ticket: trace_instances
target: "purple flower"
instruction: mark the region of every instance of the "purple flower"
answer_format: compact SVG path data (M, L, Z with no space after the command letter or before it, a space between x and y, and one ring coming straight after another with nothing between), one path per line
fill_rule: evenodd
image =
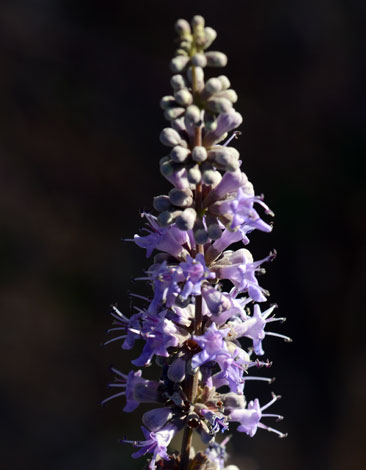
M135 235L133 240L138 246L146 249L146 256L150 257L152 253L155 249L165 252L177 258L187 255L187 251L183 247L184 243L189 245L189 238L186 232L184 232L178 229L173 225L166 227L161 227L158 223L156 217L146 213L141 214L147 218L149 224L149 228L142 229L149 234L144 236Z
M204 334L200 336L193 335L193 339L200 347L202 351L194 355L191 362L192 368L194 369L208 362L214 361L219 363L229 357L231 357L226 345L225 338L229 331L229 329L225 329L219 330L214 323L208 328L207 328Z
M179 266L173 265L168 265L166 261L160 264L153 265L148 273L151 277L147 278L141 278L151 280L153 284L154 296L149 308L149 312L153 314L158 312L161 305L165 303L168 308L174 305L176 297L182 291L178 284L179 282L183 283L185 280L182 270Z
M284 318L280 318L270 317L270 316L277 305L273 305L262 313L259 305L255 303L253 310L253 315L248 317L243 321L238 320L232 323L232 333L237 339L244 336L253 340L253 344L254 352L258 355L263 355L264 353L262 346L262 341L266 335L279 337L290 343L291 339L287 336L272 332L265 332L264 329L267 323L277 321L284 321Z
M180 295L184 300L190 295L201 295L201 285L203 280L209 279L213 279L217 276L206 267L204 256L201 254L197 254L195 258L190 257L192 256L187 256L187 261L180 263L180 266L183 271L183 274L185 278L185 284L183 289Z
M260 271L259 267L263 262L272 260L275 254L271 254L267 257L254 263L251 253L246 249L240 249L235 252L225 252L223 258L216 262L210 269L215 272L218 278L225 279L229 279L235 287L232 295L236 296L238 293L247 292L252 299L257 302L262 302L266 301L265 290L259 286L258 282L255 276L256 271Z
M166 318L167 310L160 311L160 316L152 315L147 311L145 319L141 332L141 336L147 341L140 356L131 362L137 366L146 366L150 364L154 355L169 357L168 348L172 347L176 347L184 342L184 340L188 338L188 333L181 329L172 321Z
M251 194L253 190L251 185L248 181L244 186L238 188L237 192L233 198L232 198L217 202L211 209L215 215L222 215L225 219L230 221L230 229L234 230L240 226L244 226L247 232L256 229L266 232L270 232L273 228L263 221L257 212L253 207L254 203L259 203L265 210L267 214L274 215L268 207L262 200L262 199Z
M127 350L131 349L134 345L136 339L138 339L139 335L133 331L140 328L141 312L135 314L128 318L113 305L113 311L110 313L114 319L113 323L113 327L107 330L107 333L121 332L125 333L123 335L117 334L119 335L103 343L105 345L109 344L115 341L124 340L122 348Z
M209 426L210 432L214 434L216 434L219 432L224 432L228 430L228 424L227 419L224 415L220 413L220 414L216 413L211 410L205 408L201 410L201 414L203 415Z
M135 441L121 440L125 443L130 443L134 445L134 447L141 447L138 451L132 454L132 458L139 458L149 453L153 454L150 462L148 466L149 470L154 470L155 468L156 461L158 457L165 460L171 460L167 452L167 448L178 429L174 424L168 423L165 427L156 432L151 432L142 426L141 428L146 440L142 441Z
M127 412L132 412L138 407L140 403L156 403L160 400L158 391L159 383L155 381L143 379L141 370L133 371L132 369L127 376L114 368L111 369L116 375L116 381L110 384L109 387L114 388L122 388L122 391L115 394L107 398L101 402L102 405L111 400L120 396L126 396L126 404L122 411Z
M258 399L250 401L246 409L236 409L232 410L229 416L229 421L239 422L240 424L237 429L238 431L247 433L252 438L255 434L258 428L262 428L268 431L276 433L281 438L285 437L286 435L275 429L267 426L260 422L261 419L267 417L273 417L280 421L283 417L279 415L275 414L263 414L262 412L270 406L281 397L273 395L273 399L261 408Z

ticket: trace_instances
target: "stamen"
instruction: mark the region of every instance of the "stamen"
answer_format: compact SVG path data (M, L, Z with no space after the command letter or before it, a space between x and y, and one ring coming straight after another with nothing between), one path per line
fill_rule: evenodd
M129 377L125 374L124 374L115 368L113 367L109 368L111 369L111 371L117 375L118 375L124 379L126 379Z
M285 418L281 415L273 414L262 414L262 417L271 417L276 418L276 421L280 421L284 419Z
M118 317L118 319L121 319L128 322L130 320L121 312L120 311L118 308L112 305L112 308L114 312ZM111 311L111 315L114 316L112 312Z
M255 380L262 381L266 382L270 384L274 382L275 381L275 377L271 378L263 377L249 376L247 376L243 378L243 382L247 381L248 380Z
M143 300L147 302L151 302L150 301L147 297L140 295L132 293L128 294L132 297L138 298Z
M113 387L117 387L122 388L120 387L125 387L128 385L125 383L111 383L107 385L109 386L108 387L112 388Z
M233 133L227 140L223 145L223 146L227 146L233 139L237 139L242 133L241 131L234 131Z
M266 430L270 432L272 432L278 435L280 437L278 438L283 438L287 437L288 434L286 433L282 433L279 431L275 429L265 425L262 423L258 423L258 427L259 427Z
M285 317L281 317L277 318L273 317L266 320L266 323L274 322L277 321L281 321L279 322L283 323L287 320L286 319Z
M275 308L278 308L278 306L279 305L275 304L273 305L262 314L262 318L265 319L267 319L272 313Z
M113 399L114 398L118 398L116 397L122 396L126 394L126 392L120 392L118 393L113 395L105 399L100 403L102 406L107 402Z
M261 411L263 411L269 407L274 403L280 399L282 397L279 395L276 396L276 395L272 393L272 398L273 396L272 400L262 407L261 406Z
M277 337L281 338L286 342L292 342L293 340L289 337L278 333L272 332L267 332L266 330L265 335Z
M126 335L121 335L123 336L119 336L111 339L101 344L104 346L105 346L113 342L121 339L124 339L128 336Z

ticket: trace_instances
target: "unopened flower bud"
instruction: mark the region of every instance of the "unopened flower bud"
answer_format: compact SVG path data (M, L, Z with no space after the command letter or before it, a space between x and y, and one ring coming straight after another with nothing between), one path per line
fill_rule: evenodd
M189 182L193 184L198 184L201 180L201 173L197 164L187 171L187 177Z
M215 51L210 51L205 53L207 60L207 64L208 66L217 67L223 67L227 65L227 60L228 62L227 56L223 53Z
M179 215L180 215L180 211L170 211L166 210L168 211L161 212L157 218L159 223L162 227L168 226L169 224L173 223L174 219Z
M184 116L179 117L179 118L171 120L170 123L171 127L179 133L187 131L186 130L184 122Z
M175 24L175 30L178 34L182 36L191 34L191 28L189 22L184 19L178 19Z
M143 414L142 419L143 424L147 427L150 431L155 432L162 428L168 420L170 420L173 416L173 414L170 407L164 407L162 408L156 408L148 411Z
M174 188L170 190L169 195L169 199L172 205L174 205L180 207L188 207L192 205L193 200L191 193L189 189L185 191L176 189L177 188Z
M204 53L195 53L191 60L192 64L192 65L204 68L207 64L207 59Z
M197 218L193 229L193 232L196 243L202 245L208 242L208 235L205 229L201 219Z
M217 36L217 33L213 28L209 27L205 27L204 30L205 38L204 49L207 49L213 43Z
M207 151L205 147L201 146L195 146L192 151L192 159L197 162L202 162L206 160L207 158Z
M218 153L215 158L215 161L227 171L232 172L236 171L239 167L240 165L238 160L234 154L230 152L224 153L223 151L222 153Z
M185 109L181 107L176 107L169 109L165 110L164 114L164 118L169 121L175 120L176 119L183 115L185 111Z
M178 104L179 104L182 106L187 106L191 104L192 104L193 100L192 94L186 89L181 89L175 93L175 98Z
M212 169L208 169L203 171L202 172L202 180L203 184L211 186L215 186L221 181L222 177L219 171L217 171Z
M225 113L229 112L232 108L232 104L228 99L219 97L218 98L214 97L213 97L208 100L206 104L206 108L210 111L216 113ZM166 113L170 111L171 110L167 111L166 112ZM177 108L172 108L175 109Z
M210 95L221 91L222 90L222 86L221 81L217 78L210 78L206 83L203 91Z
M171 85L174 90L177 91L181 89L186 87L186 85L184 77L180 74L176 74L171 77L170 82Z
M220 237L221 239L222 231L222 230L217 222L209 225L207 223L207 231L208 237L212 240L218 240Z
M176 101L174 96L167 95L167 96L162 97L162 99L160 101L160 107L164 110L171 108L177 105Z
M220 97L227 99L232 103L236 103L238 99L237 93L232 89L228 89L220 92L215 96Z
M237 112L232 109L227 113L222 113L218 115L216 129L213 130L207 133L204 138L204 144L207 148L218 142L222 141L224 134L238 127L242 122L242 116Z
M176 162L180 163L185 161L190 153L190 151L189 149L178 145L173 148L170 153L170 156L173 161Z
M164 145L172 147L174 147L178 145L182 145L183 141L186 145L186 143L174 129L170 128L164 128L161 133L160 136L160 142Z
M171 209L171 204L169 200L169 197L165 195L160 195L153 198L153 206L158 212L162 212Z
M192 230L196 219L197 215L196 211L192 208L187 208L179 215L177 217L175 221L176 227L183 231L185 231Z
M187 56L179 55L175 57L170 61L170 68L173 73L178 73L182 72L188 63L189 61L189 57Z
M172 362L173 363L169 366L167 374L169 379L173 382L178 383L182 382L185 378L186 365L186 361L183 358L179 357Z
M204 28L205 24L205 22L204 18L200 15L195 15L192 19L191 23L193 28Z
M219 75L221 76L217 77L220 81L222 85L222 89L225 90L229 88L230 88L231 84L230 81L227 76L223 75Z
M166 157L163 158L160 164L160 170L161 174L165 177L171 176L174 173L175 169L173 165L172 164L171 160L165 158L168 158Z

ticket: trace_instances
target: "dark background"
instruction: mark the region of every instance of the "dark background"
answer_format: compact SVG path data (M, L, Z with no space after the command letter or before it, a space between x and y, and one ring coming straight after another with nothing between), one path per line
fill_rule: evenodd
M161 96L170 92L168 63L174 51L173 21L200 13L219 33L213 49L229 54L227 73L240 98L237 107L244 117L243 134L237 143L250 179L277 215L272 235L254 234L250 248L259 259L275 246L279 254L262 281L288 320L279 330L295 338L291 345L269 337L264 348L274 364L270 373L278 378L272 386L247 386L248 397L268 401L271 389L284 397L273 409L287 418L277 426L290 434L284 441L260 429L253 439L237 432L229 445L233 460L243 470L360 470L365 468L365 365L363 295L365 288L364 198L365 188L362 83L364 0L162 1L148 2L39 0L0 1L0 170L1 192L0 273L2 333L0 357L1 469L105 470L142 468L143 461L130 460L131 447L117 443L121 437L140 438L140 410L130 416L121 412L122 402L114 401L102 409L97 404L108 395L109 365L114 364L127 373L130 359L138 355L122 352L118 343L104 349L100 345L110 324L109 305L116 302L125 313L130 313L128 291L143 288L131 282L148 264L143 251L120 240L134 234L142 224L137 211L151 208L152 196L163 193L169 186L158 174L158 160L166 153L157 136L166 124L158 105Z

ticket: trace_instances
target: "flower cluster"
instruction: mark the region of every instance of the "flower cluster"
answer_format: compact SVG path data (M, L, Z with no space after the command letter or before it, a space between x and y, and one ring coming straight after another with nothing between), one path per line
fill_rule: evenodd
M225 74L205 79L206 68L226 66L227 58L222 52L206 51L216 37L216 31L206 26L201 16L195 16L190 24L184 20L177 20L176 29L179 36L179 47L170 64L173 75L170 82L174 92L160 100L170 126L162 130L160 141L171 149L160 163L161 174L174 186L168 194L155 197L153 203L156 213L143 213L147 226L131 240L145 250L148 258L154 255L150 266L139 280L147 281L153 290L150 297L135 296L139 304L129 318L113 306L114 325L108 332L114 335L105 344L121 340L122 349L132 349L137 339L144 342L142 353L131 362L137 367L147 367L154 361L162 368L159 380L144 380L141 368L125 374L114 368L115 380L110 386L119 390L103 401L125 396L124 412L132 412L142 403L155 404L142 417L144 441L122 441L133 444L138 450L131 456L150 455L149 469L207 468L221 470L225 467L227 438L220 444L216 442L216 436L233 428L252 437L260 427L283 437L282 432L265 424L266 418L283 419L280 415L264 412L280 398L273 394L269 402L262 406L257 398L247 402L244 388L247 381L258 380L271 383L274 379L249 374L249 370L271 366L270 362L261 358L264 354L263 341L266 336L276 336L290 342L288 337L267 330L267 324L285 320L275 316L276 305L264 306L270 293L258 282L258 276L264 272L264 265L274 259L276 252L256 261L247 248L250 233L256 230L271 232L272 226L259 215L274 216L260 196L256 196L252 185L241 168L239 152L229 144L239 131L233 131L242 123L242 116L232 107L238 98ZM183 429L183 445L180 453L167 451L171 439ZM206 451L195 453L191 445L192 433L196 431L207 446ZM244 245L235 250L229 248L238 241Z

